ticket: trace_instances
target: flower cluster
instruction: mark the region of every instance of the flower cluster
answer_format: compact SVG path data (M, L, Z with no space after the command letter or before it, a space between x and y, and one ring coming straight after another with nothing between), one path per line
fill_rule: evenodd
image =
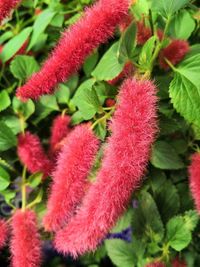
M13 9L15 8L20 1L21 0L0 0L0 25L3 20L4 19L9 16L12 10Z

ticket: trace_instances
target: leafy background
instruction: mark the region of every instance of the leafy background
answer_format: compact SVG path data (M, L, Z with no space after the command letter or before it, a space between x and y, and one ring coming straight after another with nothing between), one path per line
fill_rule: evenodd
M164 29L168 21L167 35L172 38L188 40L191 47L190 51L183 61L168 72L162 71L156 63L151 74L158 87L159 105L159 124L160 130L158 138L153 147L148 171L142 188L134 194L128 210L120 220L111 232L118 233L127 228L131 229L131 240L113 239L106 239L96 253L86 255L74 262L71 258L58 255L52 246L49 236L42 231L44 243L44 266L87 266L91 267L106 266L131 267L135 266L142 267L148 262L155 259L162 259L170 265L170 260L177 256L184 259L189 267L200 266L200 228L199 219L189 192L187 167L192 153L199 149L200 131L200 45L198 44L200 36L200 15L197 1L181 0L138 0L131 8L131 12L137 20L146 19L148 23L160 28ZM117 86L110 85L107 81L112 80L122 71L126 62L132 60L137 66L142 74L149 70L156 42L155 37L150 38L143 47L137 46L135 40L136 26L133 22L124 34L117 30L114 38L94 52L85 62L82 69L65 83L59 85L55 94L44 96L37 102L29 101L25 103L20 102L15 96L16 88L35 72L39 69L41 64L55 45L64 28L74 23L80 16L86 6L90 5L93 1L87 0L60 1L56 0L25 0L20 7L4 25L0 27L0 178L0 212L2 217L9 218L12 212L13 206L20 207L19 182L21 178L22 167L16 155L17 137L23 127L39 135L43 143L47 148L51 124L56 115L65 112L72 116L72 125L76 125L84 121L97 121L95 131L102 141L106 139L108 113L100 120L106 109L105 101L109 98L115 99L118 91ZM29 177L28 181L30 188L30 201L34 202L36 211L40 220L45 211L46 191L49 181L41 185L41 174L36 174ZM9 255L6 247L0 256L1 266L8 266Z

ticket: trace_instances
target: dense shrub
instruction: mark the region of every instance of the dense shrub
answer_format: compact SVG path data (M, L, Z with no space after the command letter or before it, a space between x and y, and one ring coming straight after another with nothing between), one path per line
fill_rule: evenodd
M91 267L106 266L129 267L200 266L199 214L200 210L200 151L199 147L200 133L200 43L200 17L198 1L186 0L100 0L95 3L91 0L26 0L22 1L10 0L0 0L0 221L0 266L26 267L85 266Z

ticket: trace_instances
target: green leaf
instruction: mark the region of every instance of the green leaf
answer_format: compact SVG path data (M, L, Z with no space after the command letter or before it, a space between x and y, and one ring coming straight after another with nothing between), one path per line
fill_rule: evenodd
M0 122L4 122L12 131L15 135L19 133L20 131L21 133L21 130L20 121L18 117L10 115L4 115L6 116L1 116L0 121Z
M189 3L189 0L158 0L152 0L152 10L153 10L160 13L160 14L166 18L170 17L173 14L182 8L187 4Z
M92 118L99 110L101 106L97 95L95 90L94 90L92 86L94 85L95 81L94 79L89 79L82 83L78 89L77 90L75 95L73 99L73 103L77 106L81 114L85 120L88 120Z
M0 58L2 61L4 63L13 57L22 46L24 43L28 38L32 30L32 27L28 27L28 28L23 29L19 34L14 37L7 43L5 45L1 54L0 53Z
M7 190L9 189L6 190L1 192L1 193L4 197L7 204L10 204L12 199L16 196L16 192L15 191Z
M129 227L130 227L130 226L132 222L133 215L133 211L131 207L130 209L129 209L121 216L117 222L117 223L113 229L112 228L112 232L120 232Z
M35 106L32 100L28 100L27 102L23 102L21 101L16 97L14 97L13 100L12 104L14 112L17 114L19 114L23 116L26 121L32 114L33 114L35 110Z
M118 56L119 62L123 63L127 61L132 59L133 53L135 49L136 45L137 26L135 22L134 21L126 30L122 35L120 40L119 45Z
M10 106L11 102L8 92L6 90L2 90L0 93L0 112L4 110Z
M183 39L187 40L195 29L195 22L194 20L188 11L184 10L181 10L173 19L170 24L170 26L169 31L171 36L178 39Z
M4 151L10 149L12 147L16 146L17 142L17 140L15 136L8 126L6 126L6 124L2 122L0 122L0 151Z
M84 66L83 64L83 69L87 77L90 76L90 75L97 63L99 56L99 54L97 50L96 52L89 56L85 61Z
M182 216L178 216L171 219L170 220L167 224L166 229L167 227L167 241L168 241L170 246L177 251L181 251L182 250L189 245L189 244L191 240L191 232L190 232L185 224L185 221L183 217Z
M197 125L200 125L200 116L199 118L200 110L200 87L198 88L189 80L185 77L179 74L180 73L175 73L174 79L173 80L170 85L170 91L171 103L172 101L174 107L189 123L193 123Z
M161 187L155 192L155 200L157 204L159 211L164 222L166 222L172 217L178 213L180 206L180 201L178 193L176 188L170 180L165 180Z
M24 55L17 55L14 60L11 62L10 67L11 72L14 76L16 78L20 80L27 80L31 75L39 70L39 66L37 62L33 57Z
M64 84L59 84L59 88L60 89L56 90L55 95L58 103L61 104L67 104L69 102L70 96L70 91L68 87Z
M148 39L148 40L144 45L142 48L142 50L139 56L139 63L143 71L149 70L151 66L151 61L153 54L157 39L157 37L156 36L152 36L152 37Z
M134 257L132 245L125 242L121 240L108 240L105 242L107 251L109 257L116 266L121 267L127 267L134 266L135 261L135 257Z
M30 43L28 47L28 51L29 50L37 43L39 37L45 30L50 23L53 18L54 17L56 13L53 11L49 9L47 9L40 14L39 15L35 21L33 27L33 32Z
M164 233L163 223L162 222L155 202L151 195L147 192L142 192L139 197L139 201L138 208L134 209L133 220L133 224L134 234L136 238L141 239L141 238L146 240L147 238L151 240L151 241L155 241L157 242L161 240L162 240Z
M3 191L4 190L9 186L10 182L10 176L8 172L0 166L0 191Z
M41 183L43 175L43 173L39 172L32 174L28 179L27 181L29 186L33 188L35 188Z
M51 21L50 25L51 25L55 27L62 27L63 24L65 19L64 14L59 14L55 15Z
M53 110L59 111L59 107L56 100L56 96L54 95L44 95L46 96L42 96L40 99L40 103L46 108Z
M110 48L103 56L98 64L92 73L92 76L96 78L96 79L100 81L103 80L107 80L105 81L111 80L114 78L123 70L124 64L120 64L118 60L118 54L119 46L119 42L115 42Z
M149 10L151 6L150 3L152 3L148 0L138 0L133 3L135 4L131 6L131 8L132 12L137 19L138 20L142 19L145 16L143 15L147 15L149 14Z
M189 231L193 231L197 225L199 221L199 216L197 212L198 211L192 210L188 210L190 211L186 211L184 215L185 224L186 226Z
M179 169L184 168L184 165L182 161L178 155L173 147L166 142L162 141L158 141L154 144L151 157L151 161L152 165L156 167L156 168L170 170L175 170Z

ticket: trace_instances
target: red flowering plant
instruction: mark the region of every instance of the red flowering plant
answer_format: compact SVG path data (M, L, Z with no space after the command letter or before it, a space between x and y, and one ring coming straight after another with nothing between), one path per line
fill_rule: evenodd
M30 1L0 0L0 251L0 266L26 267L87 266L115 266L119 267L172 266L196 267L200 265L199 249L200 179L200 118L199 114L200 98L200 46L197 41L200 35L198 1L182 0L159 1L155 0L78 0Z

